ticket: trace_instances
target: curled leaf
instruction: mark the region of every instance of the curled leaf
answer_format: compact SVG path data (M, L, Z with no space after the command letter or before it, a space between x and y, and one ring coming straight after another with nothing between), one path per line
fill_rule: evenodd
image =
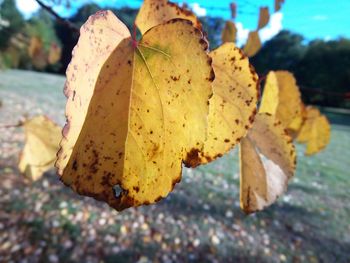
M244 53L249 57L252 57L257 54L257 53L261 48L262 46L261 41L259 36L258 31L251 31L249 33L247 41L244 47L243 48Z
M222 43L231 42L235 43L236 41L237 33L237 29L235 25L232 21L226 21L225 26L222 33Z
M34 118L26 121L23 125L25 132L26 139L24 148L20 156L19 169L26 177L33 181L40 179L44 173L53 167L56 159L56 155L61 137L61 128L58 126L45 116L38 116Z
M270 17L269 11L268 7L260 7L259 13L259 17L257 30L258 30L264 27L268 24Z
M187 20L177 19L154 27L145 33L136 46L125 26L110 12L101 12L91 17L83 27L78 45L67 73L68 80L66 91L68 96L67 113L67 122L57 165L61 174L62 181L78 193L104 201L117 210L121 210L128 207L154 203L167 196L181 177L182 162L189 164L194 152L200 151L203 147L206 135L208 109L208 101L212 93L211 85L214 78L210 59L207 53L208 45L201 32ZM102 41L107 35L112 41L108 43ZM77 81L86 78L85 85ZM89 46L90 42L97 43L94 47Z
M136 24L142 34L143 34L151 28L155 26L176 18L186 19L192 22L194 26L201 30L202 26L200 22L193 12L185 8L180 8L177 4L170 2L167 0L145 0L142 5L136 18Z
M247 214L261 210L275 202L278 197L286 191L288 182L295 172L296 156L294 146L291 139L285 131L282 124L278 121L276 121L274 116L264 113L259 113L256 117L252 128L250 129L246 138L242 139L240 146L240 201L241 207Z

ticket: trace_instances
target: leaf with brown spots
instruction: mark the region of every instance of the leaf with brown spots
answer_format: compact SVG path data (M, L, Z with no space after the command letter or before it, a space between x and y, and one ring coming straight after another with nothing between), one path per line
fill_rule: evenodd
M277 119L281 121L285 128L292 130L296 128L301 128L294 123L295 119L302 118L302 106L301 95L295 79L292 73L285 71L271 71L267 76L265 84L259 112L264 112L269 113L276 116ZM299 122L300 125L300 119Z
M167 0L145 0L142 5L136 18L136 24L142 34L143 34L151 28L155 26L166 22L172 19L179 18L188 20L192 22L194 26L201 30L202 26L200 22L193 12L184 8L179 7L178 5Z
M240 146L240 200L241 208L247 213L259 211L275 202L278 197L286 191L288 182L293 175L295 171L296 153L290 137L288 136L280 122L276 121L274 116L264 113L259 113L256 117L252 128L250 129L246 138L242 139Z
M249 57L252 57L258 53L262 46L261 41L259 36L258 31L251 31L249 33L247 41L244 47L243 48L244 53Z
M248 58L232 43L226 43L210 53L213 60L213 66L216 77L213 83L213 95L209 102L208 131L208 136L205 145L204 150L201 154L201 159L200 163L207 163L214 159L223 155L239 143L240 139L246 135L247 131L252 125L256 111L256 106L258 98L258 77L254 70L250 64Z
M270 16L268 7L260 7L259 16L258 25L257 30L259 30L267 25L270 19Z
M306 143L307 145L305 155L312 155L317 153L324 149L328 144L330 140L331 127L328 120L325 116L321 114L317 108L310 106L306 108L306 119L302 126L297 138L297 142Z
M225 26L222 33L222 43L231 42L235 43L236 41L237 33L237 29L235 25L232 21L226 21Z
M26 139L24 148L20 156L19 169L26 177L33 181L40 179L42 177L43 173L54 167L54 163L56 158L56 153L59 147L59 143L61 138L61 128L44 116L38 116L34 118L26 121L23 125L25 132Z
M182 162L191 163L191 154L202 149L205 141L209 108L208 101L212 94L212 83L214 76L210 58L207 53L207 43L201 31L191 25L190 21L179 19L173 20L152 28L146 32L138 43L131 39L129 31L110 11L96 13L82 28L80 38L67 73L67 122L57 164L63 182L79 194L90 196L106 202L119 211L128 207L154 203L167 196L181 178Z

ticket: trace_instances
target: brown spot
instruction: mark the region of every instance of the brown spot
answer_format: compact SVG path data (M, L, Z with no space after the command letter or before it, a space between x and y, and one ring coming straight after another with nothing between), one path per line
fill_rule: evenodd
M184 161L185 166L189 168L193 168L198 166L200 164L200 160L199 155L200 151L197 149L193 148L190 150L191 151L187 153L186 158Z
M229 143L231 141L229 139L225 139L224 141L225 143Z

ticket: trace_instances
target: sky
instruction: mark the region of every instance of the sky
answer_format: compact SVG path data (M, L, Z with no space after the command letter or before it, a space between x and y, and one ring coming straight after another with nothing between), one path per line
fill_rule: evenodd
M317 38L325 40L329 40L344 37L350 38L350 0L285 0L285 4L282 7L281 11L273 14L270 19L270 23L259 33L263 42L271 38L284 28L303 35L307 41L309 41ZM238 14L235 20L238 31L238 45L243 44L247 38L249 30L254 30L257 25L258 15L260 6L268 6L271 14L273 11L274 0L217 0L213 1L209 0L172 0L178 3L186 2L198 16L218 16L226 19L230 19L229 3L234 2L238 5ZM142 0L76 0L71 2L71 8L67 10L65 7L59 7L54 10L62 16L67 16L72 15L83 3L92 2L98 3L102 8L109 6L118 7L127 6L137 8L142 4ZM27 18L38 10L38 6L34 0L16 0L18 7Z

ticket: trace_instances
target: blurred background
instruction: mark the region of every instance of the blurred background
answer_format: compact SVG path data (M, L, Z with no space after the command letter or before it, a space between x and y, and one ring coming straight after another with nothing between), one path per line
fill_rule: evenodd
M288 70L295 75L305 103L317 106L330 119L332 126L331 142L323 152L311 157L304 156L304 146L297 144L298 166L296 175L290 184L288 192L275 204L263 212L247 216L239 209L239 172L237 150L210 164L193 170L186 168L182 181L166 199L155 205L129 209L121 213L114 212L105 204L74 194L59 181L54 170L48 172L39 180L33 183L23 177L17 169L18 156L24 144L24 131L20 128L3 126L15 124L24 116L47 115L62 127L65 121L64 112L66 99L63 94L64 72L71 58L71 52L79 37L79 28L90 15L101 9L111 9L132 31L135 18L142 1L66 0L0 0L0 252L0 262L210 262L350 262L350 63L350 0L323 1L286 0L281 9L274 13L274 0L236 0L237 14L235 21L237 29L237 45L241 47L246 43L249 31L256 28L260 6L268 6L271 11L270 22L259 33L263 46L251 61L261 78L271 70ZM213 49L221 44L221 34L227 20L231 19L230 0L189 0L184 3L201 19Z

